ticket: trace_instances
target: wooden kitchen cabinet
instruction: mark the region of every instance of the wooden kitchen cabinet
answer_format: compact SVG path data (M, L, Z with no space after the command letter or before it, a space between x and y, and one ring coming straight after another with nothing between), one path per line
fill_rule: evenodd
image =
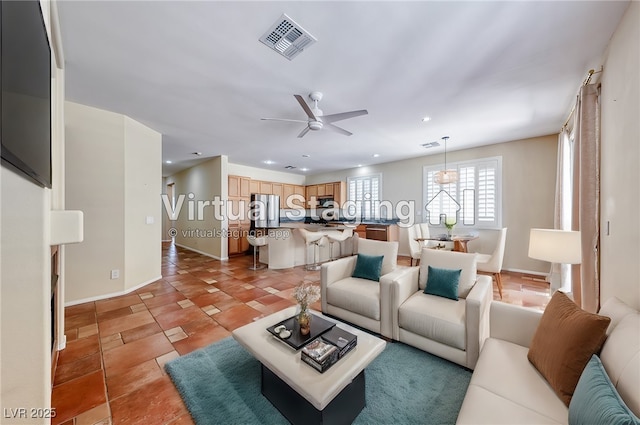
M265 181L261 181L260 184L260 190L258 193L262 194L266 194L268 195L272 194L273 188L272 189L273 184L270 182Z
M250 245L246 237L249 231L249 225L242 225L240 226L229 226L228 241L228 255L231 256L237 255L241 255L245 253L249 250Z
M228 175L228 197L249 197L251 192L250 191L250 183L251 179L247 177L232 175Z
M367 225L361 224L357 226L355 230L355 234L356 232L360 238L366 238L366 226Z
M294 200L293 203L294 206L302 208L305 208L306 202L306 194L305 187L301 185L294 185L294 194L301 200Z
M284 203L283 188L283 184L279 183L272 183L272 192L271 194L279 196L280 208L284 208L285 202Z
M262 183L258 180L255 180L251 179L249 183L250 184L249 189L249 193L252 194L256 194L261 193L260 190L260 183Z
M345 201L346 203L346 186L345 182L340 181L342 182L336 182L332 184L332 188L333 190L332 194L334 198L334 200L338 205L342 206Z
M318 204L317 200L318 196L318 186L316 185L310 185L305 188L306 193L305 200L306 208L316 208Z
M300 185L287 184L283 184L283 194L281 198L281 208L305 208L305 187ZM295 195L299 195L294 198L289 198ZM289 204L287 204L287 199L290 199Z
M398 226L394 224L393 225L383 224L367 224L366 227L366 238L371 239L385 241L398 241Z

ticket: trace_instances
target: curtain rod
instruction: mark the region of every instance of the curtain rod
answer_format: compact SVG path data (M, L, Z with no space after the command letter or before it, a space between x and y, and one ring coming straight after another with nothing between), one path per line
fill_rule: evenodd
M594 69L590 69L587 76L581 85L581 87L589 84L593 75L596 74L603 72L603 68L602 65L599 71L595 71ZM575 111L575 104L574 104L564 124L561 129L561 131L565 128L566 128Z

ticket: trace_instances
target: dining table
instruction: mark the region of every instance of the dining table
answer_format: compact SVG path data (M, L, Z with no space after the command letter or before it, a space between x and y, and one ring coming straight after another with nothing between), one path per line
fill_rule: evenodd
M439 237L417 238L415 240L423 244L428 241L447 242L453 242L453 251L461 252L465 253L468 252L468 248L467 243L473 240L478 239L478 235L456 235L449 237L445 238Z

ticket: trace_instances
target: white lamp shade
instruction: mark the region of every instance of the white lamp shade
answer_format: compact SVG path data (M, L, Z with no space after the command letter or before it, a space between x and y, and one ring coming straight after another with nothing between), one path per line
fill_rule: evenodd
M532 258L547 261L554 263L569 264L577 264L581 263L581 239L579 231L567 231L551 229L531 229L530 234L529 249L528 256Z

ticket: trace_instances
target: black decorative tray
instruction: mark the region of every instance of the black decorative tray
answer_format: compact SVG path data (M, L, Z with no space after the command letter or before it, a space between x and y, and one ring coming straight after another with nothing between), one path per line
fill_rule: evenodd
M276 338L296 350L300 349L305 345L326 332L335 326L335 323L328 321L317 315L311 314L311 329L309 334L303 336L300 332L300 328L295 315L274 325L267 328L267 331L271 333ZM279 334L274 329L283 324L290 332L290 336L286 338L281 338Z

